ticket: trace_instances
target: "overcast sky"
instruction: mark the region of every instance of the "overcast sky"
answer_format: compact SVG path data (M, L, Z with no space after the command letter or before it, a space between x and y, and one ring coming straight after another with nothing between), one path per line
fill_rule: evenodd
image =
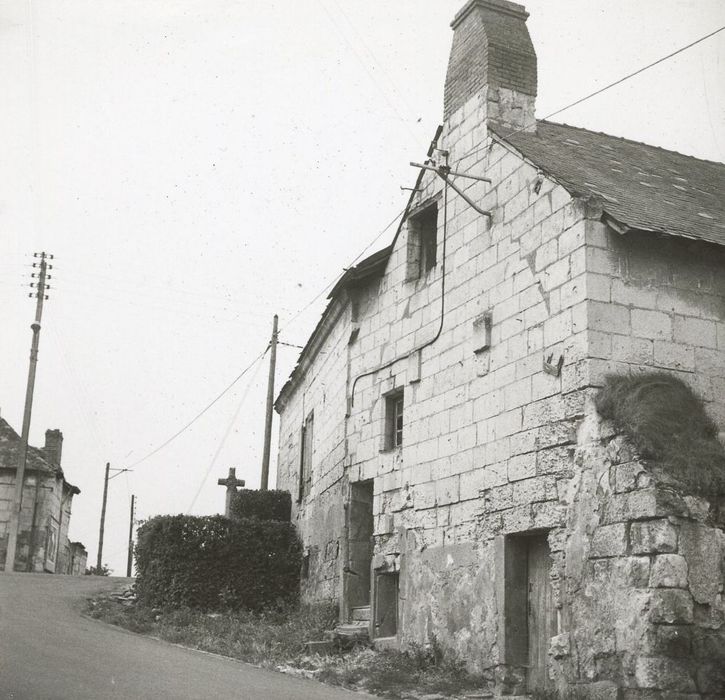
M403 207L415 175L408 162L421 159L441 117L443 84L452 33L448 24L464 0L398 0L394 1L300 0L0 0L0 69L2 149L0 159L0 413L20 432L34 302L26 295L33 251L45 250L57 256L42 328L31 442L42 446L45 428L61 428L65 437L63 463L67 479L81 488L71 522L71 539L84 541L95 563L104 464L122 468L142 458L188 422L264 350L277 311L285 343L303 345L324 305L324 295L298 315L384 228ZM530 0L528 24L539 59L539 118L725 24L725 3L718 0ZM120 573L125 567L129 497L135 492L141 519L160 513L221 512L225 494L215 481L233 465L252 488L259 485L267 369L265 358L201 419L168 446L110 483L104 560ZM554 119L714 160L725 161L725 32ZM282 346L279 353L277 390L293 367L298 350ZM379 238L369 253L390 242L392 230Z

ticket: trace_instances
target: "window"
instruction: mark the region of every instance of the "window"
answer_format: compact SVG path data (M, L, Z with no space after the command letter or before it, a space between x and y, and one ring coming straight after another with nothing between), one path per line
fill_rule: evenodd
M300 462L300 475L298 501L302 501L309 493L311 480L313 448L314 426L314 414L311 412L302 426L300 440L301 445Z
M386 397L386 424L385 449L390 450L403 446L403 436L404 396L403 391L399 391Z
M438 225L437 204L433 203L408 219L408 246L407 277L409 281L424 277L437 263L437 231Z

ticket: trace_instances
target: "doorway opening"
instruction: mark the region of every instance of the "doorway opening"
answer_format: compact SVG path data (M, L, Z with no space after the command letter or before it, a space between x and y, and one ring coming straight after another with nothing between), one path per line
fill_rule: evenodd
M505 617L506 657L508 663L526 667L527 687L528 692L543 691L551 689L548 652L551 638L557 633L557 618L550 576L551 558L547 532L538 532L530 534L507 536L505 540Z
M350 500L347 513L348 521L348 560L345 568L348 618L350 622L370 622L371 588L371 569L373 549L374 518L373 513L373 479L351 483Z
M398 625L399 573L380 573L376 575L375 598L375 621L374 638L380 638L393 637L397 635Z

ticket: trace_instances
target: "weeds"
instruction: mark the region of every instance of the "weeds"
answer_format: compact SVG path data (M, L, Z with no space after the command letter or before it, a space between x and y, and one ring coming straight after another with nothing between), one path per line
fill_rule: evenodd
M666 473L692 493L705 496L725 496L725 450L717 437L717 428L705 411L702 400L680 379L665 373L648 373L634 376L609 375L596 400L596 407L601 416L612 420L632 441L642 457L659 462Z
M468 672L463 662L445 657L435 641L430 645L422 646L416 645L405 651L394 651L376 652L369 649L359 649L344 657L331 661L321 669L319 679L328 683L355 689L363 689L390 698L401 698L413 689L418 693L435 693L451 695L478 689L486 685L486 679Z
M325 631L334 628L338 618L336 605L331 603L296 607L279 607L261 612L240 611L221 614L208 614L186 608L164 611L145 607L137 603L125 604L107 596L88 601L86 612L91 616L136 632L151 635L170 642L317 679L324 682L353 689L361 689L390 698L411 697L411 693L419 694L432 693L454 695L486 686L484 678L467 673L463 662L446 656L436 641L426 646L414 646L407 651L380 651L359 647L345 653L338 651L325 656L306 654L306 642L322 639Z

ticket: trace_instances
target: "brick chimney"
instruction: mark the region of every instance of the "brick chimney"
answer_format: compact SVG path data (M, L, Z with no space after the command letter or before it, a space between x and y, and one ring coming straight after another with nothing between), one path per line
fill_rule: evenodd
M523 6L506 0L469 0L452 21L454 33L446 79L444 97L444 117L449 120L466 105L465 115L479 110L479 117L487 123L492 123L511 128L535 129L535 99L537 88L537 63L536 56L526 24L528 14Z
M45 435L45 443L44 450L47 460L53 465L57 467L61 466L63 435L61 431L57 429L47 429Z

